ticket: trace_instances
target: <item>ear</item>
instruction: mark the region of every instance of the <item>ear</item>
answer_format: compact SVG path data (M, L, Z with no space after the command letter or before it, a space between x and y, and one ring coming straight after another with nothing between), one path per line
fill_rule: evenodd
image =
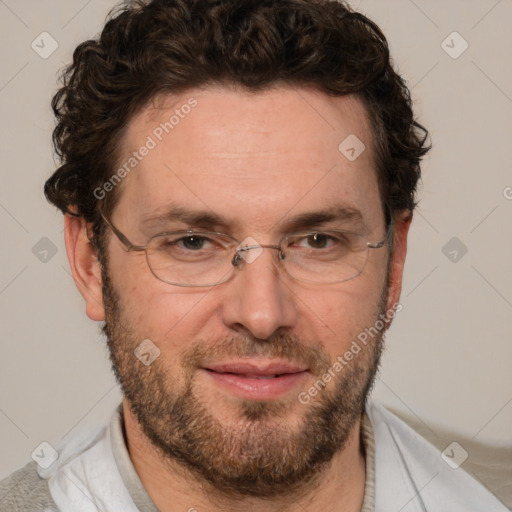
M393 251L389 265L388 297L387 304L387 311L397 308L394 305L399 303L401 292L403 272L407 249L407 237L413 215L411 211L407 210L398 214L396 218L393 237Z
M79 291L83 297L86 303L86 313L89 318L96 321L104 321L105 315L102 294L101 268L97 256L96 250L88 238L88 225L84 219L67 214L65 216L65 243L72 276Z

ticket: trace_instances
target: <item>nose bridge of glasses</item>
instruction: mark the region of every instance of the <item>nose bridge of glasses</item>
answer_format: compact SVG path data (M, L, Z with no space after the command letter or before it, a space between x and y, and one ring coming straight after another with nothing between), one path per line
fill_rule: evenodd
M282 248L278 245L269 244L265 245L257 243L256 244L250 245L244 245L237 248L237 252L243 252L248 251L254 249L265 248L269 248L279 250Z
M254 262L262 253L265 248L278 250L280 259L284 259L282 250L279 245L271 244L259 244L255 239L251 239L250 243L243 242L236 248L236 252L232 260L233 266L237 266L241 260L243 260L248 263Z

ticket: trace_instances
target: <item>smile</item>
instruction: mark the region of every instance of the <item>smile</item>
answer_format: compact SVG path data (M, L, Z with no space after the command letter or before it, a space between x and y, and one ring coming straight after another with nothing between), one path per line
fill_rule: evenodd
M299 391L299 386L309 373L308 369L303 367L284 362L273 361L267 364L259 364L252 362L235 362L213 365L200 369L201 373L215 386L230 394L249 400L271 400L281 397L294 390Z

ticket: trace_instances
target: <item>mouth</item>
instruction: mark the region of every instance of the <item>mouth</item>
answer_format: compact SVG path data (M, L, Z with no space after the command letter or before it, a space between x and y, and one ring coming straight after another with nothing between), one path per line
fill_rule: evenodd
M309 373L309 369L305 366L282 361L243 361L238 361L208 365L200 369L213 384L232 395L251 400L271 400L282 396L296 388Z
M271 379L280 377L283 375L288 375L286 374L262 375L256 374L243 374L231 372L214 372L217 373L235 375L240 377L254 379ZM214 371L215 370L211 370L207 369L207 371Z

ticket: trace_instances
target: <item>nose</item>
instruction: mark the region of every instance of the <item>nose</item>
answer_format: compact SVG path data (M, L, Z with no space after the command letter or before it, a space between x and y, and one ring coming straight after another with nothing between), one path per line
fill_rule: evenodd
M239 260L233 277L226 284L226 294L223 302L222 313L224 324L231 329L238 331L245 329L251 332L254 337L261 339L267 339L277 330L281 328L286 329L294 326L298 316L294 296L291 290L291 283L283 269L278 264L278 252L265 246L260 247L266 247L256 258L248 257Z

